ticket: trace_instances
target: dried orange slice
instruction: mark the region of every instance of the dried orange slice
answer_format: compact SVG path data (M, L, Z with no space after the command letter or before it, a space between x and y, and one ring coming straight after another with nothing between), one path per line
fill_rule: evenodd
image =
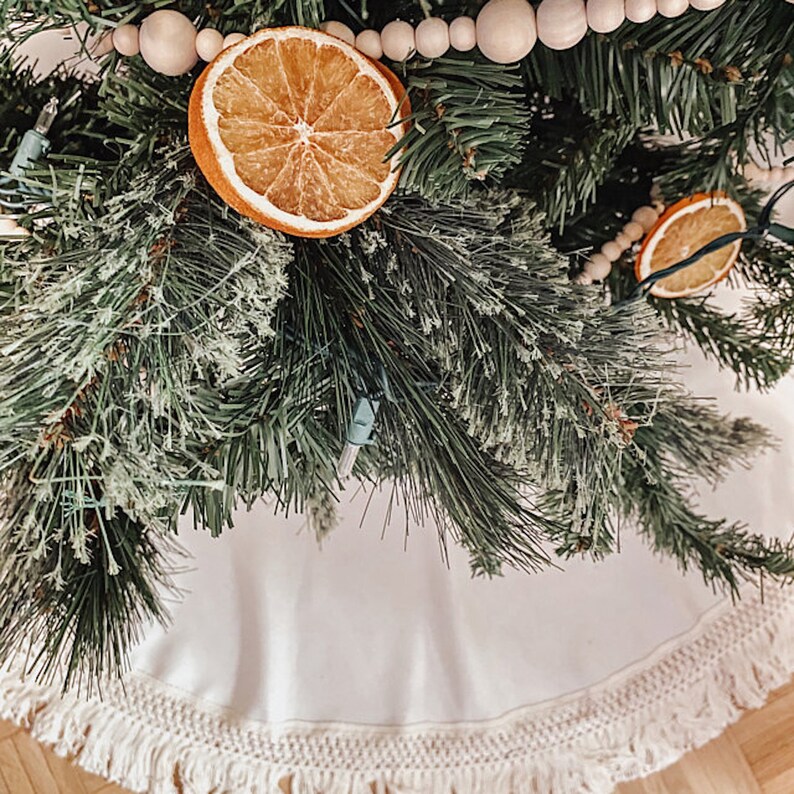
M199 77L191 94L189 110L189 139L196 161L211 185L230 206L267 226L303 237L330 237L358 224L382 206L398 182L397 155L388 161L385 156L404 133L404 124L391 124L409 113L398 78L341 40L319 31L298 27L264 29L221 52Z
M740 205L721 192L695 194L676 203L666 210L647 234L636 260L635 274L639 282L652 273L681 261L717 237L730 232L744 231L746 227L745 215ZM736 242L706 255L695 263L655 283L649 290L652 295L664 298L676 298L691 295L716 283L726 276L738 258L741 241Z

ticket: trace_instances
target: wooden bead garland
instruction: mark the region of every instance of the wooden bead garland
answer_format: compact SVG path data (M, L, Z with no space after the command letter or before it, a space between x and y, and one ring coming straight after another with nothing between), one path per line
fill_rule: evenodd
M713 10L723 5L726 0L689 0L691 6L697 10L704 11Z
M635 23L643 23L648 21L654 17L657 11L657 0L625 0L625 13L628 20ZM688 4L688 0L683 1Z
M346 42L352 46L355 46L355 35L349 27L343 23L336 21L327 21L320 24L320 29L329 34Z
M154 70L164 75L175 76L187 73L194 67L198 60L195 44L197 33L196 29L187 17L176 11L163 9L154 12L144 19L139 31L139 41L140 53L146 63Z
M410 24L401 20L395 20L386 24L381 33L381 43L384 55L392 61L404 61L416 51L414 30Z
M784 183L794 180L794 164L786 166L777 166L769 168L763 168L752 162L744 166L743 173L745 178L754 182L767 183Z
M625 10L625 0L588 0L586 8L586 16L589 27L597 33L608 33L617 29L624 21L626 17Z
M128 56L132 56L136 55L140 52L139 37L139 33L138 29L135 25L125 24L115 29L112 34L112 45L121 55Z
M442 18L430 17L421 21L415 30L415 38L416 50L421 56L431 59L443 56L448 50L450 46L448 25Z
M537 17L538 37L549 49L560 50L568 49L574 46L586 35L588 27L587 13L584 0L543 0L537 10Z
M476 35L477 43L482 54L491 61L502 64L512 63L523 59L532 49L537 39L535 12L527 0L490 0L482 8L476 20Z
M415 29L408 23L399 19L388 23L382 31L364 30L357 35L344 23L332 20L322 23L321 29L353 46L375 60L385 55L390 60L401 61L418 54L429 59L441 57L451 48L466 53L477 46L485 57L497 63L513 63L526 57L538 39L550 49L561 50L575 46L591 28L596 33L608 33L618 29L626 19L635 24L649 21L658 13L667 18L677 17L691 7L699 11L713 10L722 6L726 0L586 0L542 0L536 12L527 0L488 0L475 20L465 15L450 21L432 17L422 20ZM107 37L107 43L122 55L131 56L140 53L148 65L162 74L176 76L190 71L200 58L205 61L213 60L222 50L245 37L244 33L234 32L225 36L210 27L199 32L186 16L174 10L160 9L146 17L139 28L130 24L122 25Z
M233 32L224 37L223 44L223 49L227 48L246 38L245 34L237 32Z
M196 39L196 50L198 55L202 60L207 62L211 61L220 53L223 48L224 36L217 30L210 28L206 28L198 32Z
M680 16L689 8L689 4L688 0L656 0L659 14L667 18L674 18Z
M371 58L376 59L380 59L383 54L380 32L370 29L366 29L357 35L355 41L355 47L361 52Z
M453 49L462 52L468 52L476 46L476 25L473 18L466 16L462 16L453 20L449 26L449 31L450 43Z
M589 284L595 281L602 281L607 278L612 268L612 263L618 260L624 252L651 230L664 210L664 206L660 202L656 202L656 206L648 205L640 207L634 211L629 222L624 225L623 229L614 239L603 244L599 252L592 254L585 263L582 271L575 279L578 284Z

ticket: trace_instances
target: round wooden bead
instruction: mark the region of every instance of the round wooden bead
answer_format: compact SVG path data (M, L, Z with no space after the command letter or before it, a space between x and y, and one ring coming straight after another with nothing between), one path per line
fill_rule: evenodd
M9 235L14 233L18 225L16 219L1 215L0 216L0 235Z
M610 241L603 244L601 248L601 252L611 263L619 259L624 249L622 249L618 243L614 241Z
M649 231L655 224L658 218L658 215L654 208L650 206L642 206L635 210L631 217L632 221L640 224L644 232Z
M86 43L89 52L93 58L98 58L114 51L113 37L112 35L113 31L106 31L88 39Z
M365 29L356 36L355 43L355 47L361 52L371 58L378 59L382 57L383 53L381 42L381 37L378 31L370 29Z
M652 206L654 210L657 214L657 217L662 215L665 211L666 207L663 201L657 199L652 202Z
M140 53L146 63L155 71L168 76L175 76L187 73L194 67L198 59L195 44L197 33L195 28L187 17L175 10L163 9L154 12L144 19L140 27L139 38Z
M587 17L586 8L583 0L543 0L537 10L537 23L538 37L548 48L556 50L563 50L575 46L585 35L587 31Z
M328 34L340 39L351 45L351 46L355 44L355 35L349 27L343 23L331 20L321 23L320 29Z
M743 174L745 179L753 181L757 180L761 180L765 178L767 172L756 164L755 162L750 161L743 166Z
M409 23L399 20L395 20L386 24L381 33L381 43L383 51L387 58L394 61L403 61L410 57L415 51L415 32Z
M477 44L482 54L491 61L503 64L516 62L524 58L532 49L537 39L537 33L534 10L527 0L489 0L480 11L476 20L476 34Z
M223 50L239 42L246 38L245 34L238 32L233 32L226 35L223 40Z
M205 62L210 62L222 51L223 47L224 37L218 30L211 28L205 28L198 32L195 45L198 56Z
M587 21L590 28L597 33L608 33L617 29L625 19L625 0L588 0L586 8Z
M136 55L140 52L139 39L139 32L137 26L130 24L125 24L115 29L112 34L112 42L114 47L121 55L128 56L132 56Z
M611 263L607 257L602 253L596 253L591 255L589 259L585 262L584 268L584 272L588 275L595 281L600 281L604 279L610 274L612 267Z
M714 10L724 4L725 0L689 0L690 5L697 10L704 11Z
M475 21L470 17L464 15L453 20L449 26L449 35L451 47L460 52L468 52L476 46L476 26Z
M657 11L657 0L626 0L625 5L625 12L627 19L635 23L643 23L648 21L654 17Z
M660 14L661 15L667 18L673 18L681 15L688 9L689 5L688 0L657 0L657 7Z
M0 238L18 238L27 237L31 235L29 230L19 225L15 218L2 215L0 215Z
M643 237L644 233L643 227L635 221L631 221L623 227L623 233L633 242L639 241Z
M615 236L614 242L620 247L621 251L624 251L630 248L632 244L632 242L622 231Z
M450 45L448 25L443 19L432 17L421 21L415 30L415 42L417 52L424 57L431 59L443 56L448 50Z
M245 37L246 39L245 33L227 33L223 38L223 47L224 51L227 47L232 47L232 44L237 44L238 41L242 41Z

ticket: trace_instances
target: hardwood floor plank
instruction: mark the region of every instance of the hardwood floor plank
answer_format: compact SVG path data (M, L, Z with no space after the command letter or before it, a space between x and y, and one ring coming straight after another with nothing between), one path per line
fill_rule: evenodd
M766 781L762 786L763 794L791 794L794 790L794 758L792 758L792 765L788 770L777 776Z
M87 794L118 794L118 792L123 792L123 794L128 794L125 790L121 789L115 784L110 782L103 778L81 770L81 776L82 782L85 787Z
M674 794L665 785L658 773L648 777L625 783L618 787L615 794Z
M21 729L20 727L9 721L0 720L0 741L2 741L9 737Z
M11 737L0 743L0 766L4 780L12 794L37 794L34 789L15 747Z
M675 766L681 771L692 794L763 794L753 772L736 740L729 733L722 736L694 752L689 753Z
M774 780L783 777L787 777L794 764L794 688L789 687L761 709L749 712L736 724L728 730L741 749L760 784L763 789Z
M52 774L45 755L45 749L25 731L20 731L12 736L10 740L16 748L24 768L37 794L60 794L58 785Z
M47 764L61 794L89 794L83 783L82 776L79 769L70 761L57 755L48 749L45 753Z

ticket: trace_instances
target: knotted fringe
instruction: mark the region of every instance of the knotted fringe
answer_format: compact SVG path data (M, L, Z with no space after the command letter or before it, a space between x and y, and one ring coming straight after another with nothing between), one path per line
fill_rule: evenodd
M677 760L684 753L713 739L745 709L762 705L770 691L786 682L794 669L794 590L771 593L763 607L752 594L737 606L717 609L687 636L652 660L590 690L547 706L522 709L498 719L477 723L386 728L296 723L285 726L269 726L242 720L171 693L154 681L129 675L126 697L119 686L102 700L59 696L56 690L25 680L13 671L0 674L0 715L30 728L35 737L88 770L134 791L156 794L370 794L610 794L617 783L651 773Z

